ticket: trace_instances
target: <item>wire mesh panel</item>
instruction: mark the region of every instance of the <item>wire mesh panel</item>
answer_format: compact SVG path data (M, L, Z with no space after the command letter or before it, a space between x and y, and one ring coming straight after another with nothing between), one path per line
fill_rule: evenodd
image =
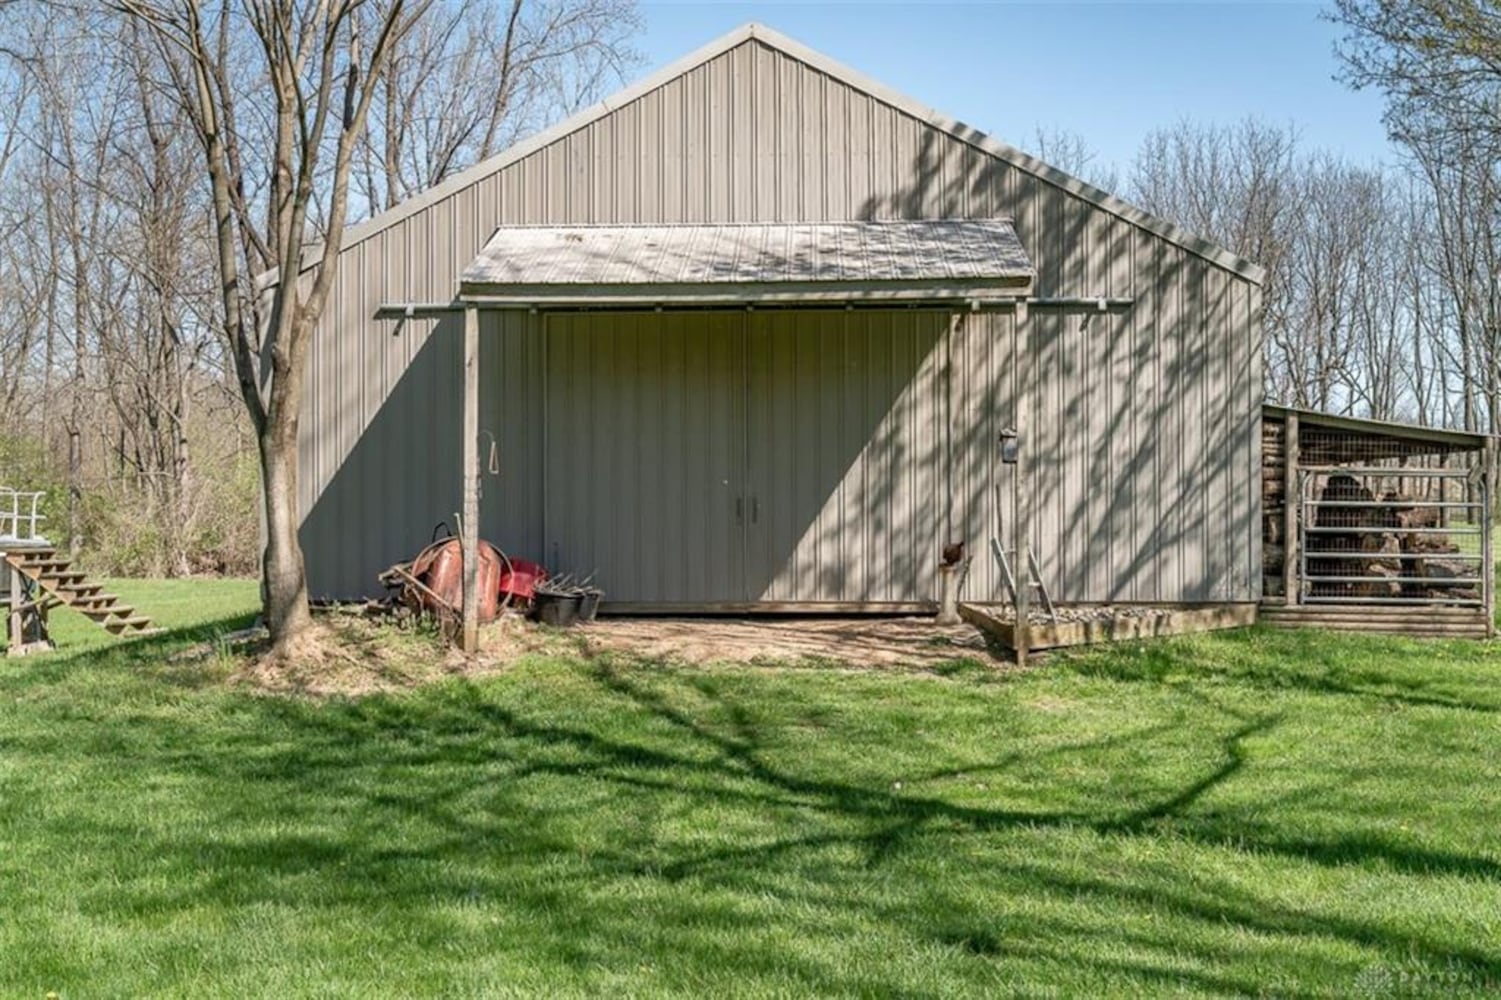
M1402 455L1399 449L1374 447L1349 464L1319 465L1317 450L1298 468L1300 593L1303 603L1401 604L1479 606L1485 602L1483 572L1488 490L1480 470L1446 455ZM1339 457L1352 458L1348 450Z

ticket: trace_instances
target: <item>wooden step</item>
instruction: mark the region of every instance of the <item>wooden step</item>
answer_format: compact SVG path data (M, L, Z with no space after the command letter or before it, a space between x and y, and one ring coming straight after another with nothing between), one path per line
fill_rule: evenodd
M69 605L112 634L136 636L158 634L164 630L153 626L149 617L137 614L133 606L121 603L118 595L105 593L101 584L88 582L85 572L71 568L71 561L58 555L53 547L30 547L1 553L0 558L39 586L42 592L37 601L38 606L49 608Z
M60 589L64 587L84 581L86 577L85 572L74 570L44 574L40 579L55 585L55 589Z
M66 559L31 559L22 561L17 567L28 573L46 575L51 573L64 571L71 565L71 561Z
M68 602L74 607L82 610L86 608L97 607L112 605L119 600L118 595L102 593L96 593L76 597Z
M26 559L43 559L52 558L57 555L57 550L49 546L24 546L7 550L6 558L13 562Z
M129 618L135 610L132 606L120 604L113 604L103 607L81 608L77 609L85 615L92 618L101 618L114 617L122 619Z

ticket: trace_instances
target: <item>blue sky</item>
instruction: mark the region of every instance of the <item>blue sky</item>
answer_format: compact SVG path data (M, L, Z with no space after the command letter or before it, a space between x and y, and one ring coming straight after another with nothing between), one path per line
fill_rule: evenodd
M760 21L939 110L1016 145L1028 147L1038 125L1066 129L1084 138L1103 162L1128 167L1145 133L1183 118L1227 124L1251 116L1300 128L1305 148L1326 148L1362 165L1393 158L1380 118L1383 104L1378 93L1353 91L1333 78L1339 67L1332 51L1340 29L1320 20L1321 5L1310 3L967 3L651 3L642 4L647 30L638 44L651 68L659 67L745 22Z

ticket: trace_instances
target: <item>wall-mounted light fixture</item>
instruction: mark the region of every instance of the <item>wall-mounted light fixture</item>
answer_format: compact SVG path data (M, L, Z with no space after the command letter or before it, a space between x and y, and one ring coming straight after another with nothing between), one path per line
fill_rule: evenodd
M1018 432L1011 427L1002 431L999 436L1000 455L1002 463L1010 465L1016 465L1018 457Z

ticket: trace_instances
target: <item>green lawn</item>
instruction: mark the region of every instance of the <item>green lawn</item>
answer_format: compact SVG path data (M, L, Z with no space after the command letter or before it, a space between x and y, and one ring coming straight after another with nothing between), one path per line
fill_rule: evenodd
M178 633L132 644L80 646L93 632L59 627L72 651L0 664L0 996L45 996L632 995L1476 995L1501 991L1501 653L1479 643L1422 643L1255 630L1056 658L1021 676L963 664L928 674L730 666L710 669L536 658L481 682L453 680L409 694L322 703L252 695L222 684L229 660L168 661L197 631L237 627L255 596L247 583L119 584L117 589Z

